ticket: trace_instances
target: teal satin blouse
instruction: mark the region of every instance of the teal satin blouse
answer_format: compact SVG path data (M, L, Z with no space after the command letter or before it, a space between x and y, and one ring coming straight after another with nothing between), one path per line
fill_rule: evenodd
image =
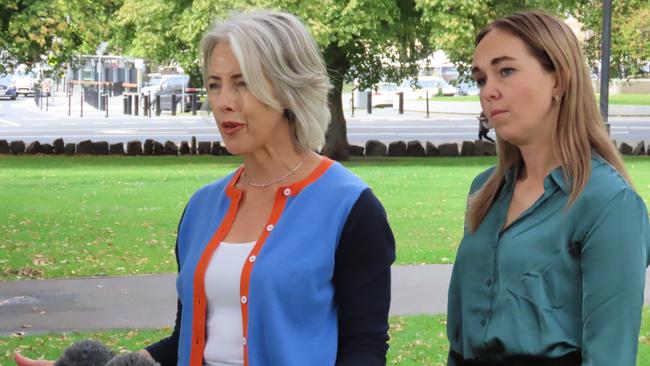
M649 263L650 230L647 211L643 200L610 165L594 154L591 175L585 188L573 205L566 209L570 189L559 167L546 176L543 195L506 229L502 231L514 185L513 175L509 174L500 193L475 233L465 232L456 257L449 292L447 331L451 349L466 359L497 360L509 355L559 357L574 351L582 352L583 365L599 365L634 366L636 361L646 268ZM493 172L492 168L476 177L469 193L478 191ZM455 364L450 356L449 365Z

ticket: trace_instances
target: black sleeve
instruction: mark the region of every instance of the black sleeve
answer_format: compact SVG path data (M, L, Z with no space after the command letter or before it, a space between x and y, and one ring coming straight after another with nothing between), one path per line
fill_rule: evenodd
M390 267L395 259L395 241L383 207L370 189L366 189L360 196L351 211L342 231L336 255L333 281L335 290L335 299L338 310L339 338L336 366L382 366L386 364L386 355L388 348L388 319L391 289L391 276Z
M162 339L155 343L150 345L145 348L151 355L154 359L157 362L162 366L176 366L178 362L178 347L181 322L182 304L179 298L177 301L177 309L174 329L170 336ZM178 233L180 230L180 226L186 211L184 211L179 222L177 232L177 236L175 248L175 255L178 269L180 270L180 263L178 251Z
M170 336L162 339L157 342L146 347L146 350L150 353L154 360L162 366L176 366L178 359L178 346L180 329L182 305L179 299L177 303L177 311L174 329Z

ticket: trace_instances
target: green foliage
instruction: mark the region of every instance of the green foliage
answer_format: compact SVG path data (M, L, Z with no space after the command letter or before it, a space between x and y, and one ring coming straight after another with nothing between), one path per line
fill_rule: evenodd
M15 4L1 5L0 47L16 58L16 62L31 65L37 62L46 62L52 66L57 67L71 60L72 56L76 54L94 54L96 48L101 41L109 39L111 35L110 28L106 26L109 22L112 15L121 4L121 0L110 0L99 2L94 2L82 0L33 0L29 1L19 1Z
M451 61L456 64L461 74L466 74L472 59L474 48L475 38L482 28L497 18L512 14L519 11L541 9L556 15L560 15L575 6L576 0L537 0L511 1L489 0L417 0L417 7L423 11L423 19L429 27L435 30L429 41L434 49L443 49Z
M650 2L646 0L627 0L625 1L612 1L611 40L611 65L610 76L614 78L627 78L641 76L644 71L640 68L650 62ZM585 41L584 50L592 68L595 70L600 62L602 35L602 0L585 0L575 9L576 17L585 25L585 29L593 31L593 36Z

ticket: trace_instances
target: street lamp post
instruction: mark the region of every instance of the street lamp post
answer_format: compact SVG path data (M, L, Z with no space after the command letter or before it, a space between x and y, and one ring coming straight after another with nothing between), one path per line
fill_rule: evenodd
M611 34L611 0L603 0L603 27L602 32L601 55L600 91L600 109L602 117L608 132L610 132L610 125L608 121L608 100L609 94L610 62Z

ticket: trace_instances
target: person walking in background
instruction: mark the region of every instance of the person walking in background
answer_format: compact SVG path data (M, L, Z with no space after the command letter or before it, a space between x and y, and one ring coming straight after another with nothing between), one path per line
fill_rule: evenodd
M174 330L170 336L140 351L164 366L233 366L240 365L263 366L383 366L386 362L391 277L390 267L395 258L395 242L383 207L367 185L342 165L314 152L322 146L330 115L327 98L331 86L318 46L303 24L294 15L270 10L231 15L228 20L216 24L202 39L203 75L210 106L224 143L229 153L243 157L243 164L231 174L198 190L190 199L180 221L176 245L178 305ZM17 355L17 364L29 366L31 361Z
M484 138L489 141L493 143L495 142L495 141L487 135L492 127L487 117L486 117L484 112L481 112L479 116L477 118L479 122L479 134L478 132L479 141L482 141Z
M452 366L474 365L635 366L640 327L646 269L649 263L650 228L646 206L635 190L621 158L606 131L598 110L588 71L577 38L565 23L543 12L522 12L494 21L478 34L471 75L480 87L480 103L496 131L498 154L497 165L478 175L471 184L463 238L458 249L449 289L447 331L450 344L448 363Z

